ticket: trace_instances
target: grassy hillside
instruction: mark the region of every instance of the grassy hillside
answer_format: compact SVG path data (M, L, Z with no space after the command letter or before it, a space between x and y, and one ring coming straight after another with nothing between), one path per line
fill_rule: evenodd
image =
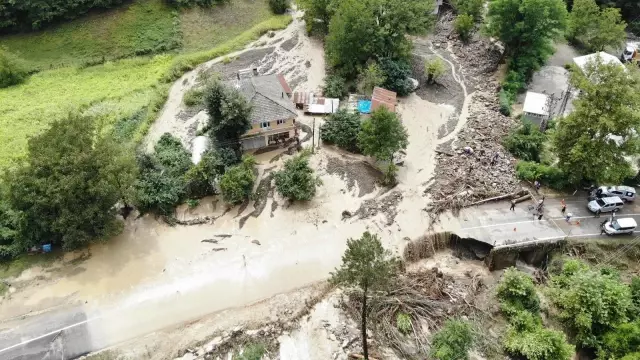
M197 7L178 11L166 5L165 0L134 0L120 8L94 13L82 18L48 28L42 31L0 37L0 44L25 59L31 68L39 70L70 66L83 66L100 63L104 60L114 60L138 55L157 54L173 50L184 53L210 49L223 43L271 16L267 0L233 0L229 4L207 8Z
M203 51L180 54L168 54L120 60L86 68L70 67L44 71L35 74L22 84L0 90L0 136L0 168L6 166L11 159L24 153L29 137L47 128L51 122L65 116L70 111L87 111L101 118L106 130L114 126L128 138L138 140L143 136L164 102L171 82L188 70L205 61L240 49L269 30L284 28L291 20L290 15L276 16L268 14L262 19L257 19L256 24L228 33L228 39L219 38L223 43L211 49Z

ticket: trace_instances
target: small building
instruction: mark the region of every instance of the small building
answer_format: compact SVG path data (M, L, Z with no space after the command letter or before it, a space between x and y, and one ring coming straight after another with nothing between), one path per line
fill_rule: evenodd
M577 57L573 59L573 63L583 72L585 71L587 64L591 63L595 63L598 59L598 57L603 64L613 64L618 65L624 68L624 66L618 57L612 55L605 52L599 52Z
M371 101L371 111L375 111L377 109L381 106L386 107L390 112L395 112L396 100L397 93L380 87L375 87L372 94Z
M239 90L252 106L251 120L252 128L245 133L240 139L243 150L253 150L283 142L296 137L295 123L297 116L296 110L291 98L291 89L282 75L278 74L259 76L248 76L245 72L244 76L238 76L236 80L229 81L226 84Z
M321 97L317 96L312 92L295 92L293 95L293 101L297 109L302 109L305 113L314 114L329 114L337 112L340 103L339 99Z
M532 92L527 92L523 108L523 117L527 120L531 121L535 124L539 125L549 116L548 105L548 96L544 94Z

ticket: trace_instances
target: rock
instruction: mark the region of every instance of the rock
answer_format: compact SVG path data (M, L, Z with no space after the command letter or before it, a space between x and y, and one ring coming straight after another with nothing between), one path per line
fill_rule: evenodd
M251 241L252 243L257 245L261 245L261 243L257 240L255 239Z
M352 217L352 213L350 211L346 210L345 209L342 213L342 220L347 219Z
M237 326L233 329L232 334L232 335L236 335L242 333L244 331L244 327L242 326Z
M337 340L336 336L332 333L330 331L329 335L329 339L332 341L337 341Z

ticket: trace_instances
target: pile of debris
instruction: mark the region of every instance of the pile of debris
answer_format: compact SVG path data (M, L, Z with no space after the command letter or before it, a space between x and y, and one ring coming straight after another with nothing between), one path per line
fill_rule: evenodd
M380 213L383 213L386 219L386 225L389 226L393 224L398 213L397 208L403 197L402 192L395 190L381 197L363 201L361 205L353 215L357 215L361 219L365 219L373 217ZM343 219L351 217L350 213L347 211L342 213Z
M379 342L391 348L405 359L422 358L429 353L429 344L428 337L440 327L444 321L452 317L469 315L474 311L472 305L476 294L483 288L479 279L471 278L467 283L459 282L444 274L437 267L430 270L403 274L393 281L392 288L376 297L376 301L372 301L370 307L370 317L375 320L375 331ZM345 309L356 322L360 323L361 309L361 293L351 292L344 303ZM398 316L409 316L410 325L403 328L398 326Z
M425 209L430 215L433 223L441 212L448 210L456 211L463 207L473 205L485 199L516 193L519 188L519 183L514 170L516 160L503 148L502 144L503 139L517 124L516 120L500 114L495 93L485 92L477 92L474 96L470 107L466 125L460 132L455 140L438 148L435 180L425 192L431 196L432 203Z

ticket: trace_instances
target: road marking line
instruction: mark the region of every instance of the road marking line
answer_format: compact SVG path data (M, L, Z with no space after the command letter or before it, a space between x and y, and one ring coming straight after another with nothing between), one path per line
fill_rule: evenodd
M66 326L62 328L55 330L43 335L27 340L21 342L5 348L4 349L0 349L0 353L16 348L47 337L78 326L82 325L103 317L104 316L98 316L96 317L90 318L80 322Z
M562 229L561 229L554 219L551 219L551 221L556 227L556 228L566 236L567 236L567 233Z

